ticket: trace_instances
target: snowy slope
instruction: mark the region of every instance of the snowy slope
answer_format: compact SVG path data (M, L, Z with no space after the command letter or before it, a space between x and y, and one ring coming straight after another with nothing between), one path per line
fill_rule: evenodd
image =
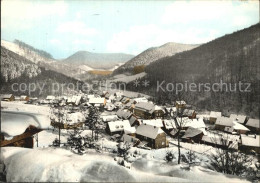
M22 56L31 61L35 63L42 62L48 63L52 63L54 61L53 59L49 59L41 56L37 53L33 51L28 49L29 48L22 48L17 45L17 44L3 40L1 40L1 46L2 46L11 51L18 54L18 55Z

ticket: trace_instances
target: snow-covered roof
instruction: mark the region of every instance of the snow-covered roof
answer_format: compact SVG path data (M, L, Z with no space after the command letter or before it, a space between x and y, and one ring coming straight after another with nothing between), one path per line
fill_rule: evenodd
M195 111L195 110L188 109L184 109L183 111L183 115L186 116L192 116Z
M186 105L186 102L182 100L180 101L176 101L176 104L181 105Z
M78 96L74 95L73 97L72 95L72 101L70 102L77 104L75 105L79 105L79 104L81 100L82 96Z
M125 142L132 143L137 143L135 142L139 141L139 139L129 135L125 134L122 136L122 140Z
M133 100L137 102L137 103L142 102L148 102L148 98L147 100L145 97L142 97L138 98L134 98Z
M162 129L158 127L156 127L149 125L141 124L141 125L137 127L136 132L136 134L138 134L145 137L150 137L148 138L154 139L156 138L158 134L164 133Z
M246 124L246 126L257 128L259 129L260 127L260 123L259 119L255 119L249 118L249 119Z
M131 117L132 113L131 112L127 110L119 109L116 113L116 115L120 118L127 119Z
M50 127L51 121L50 123L50 118L46 115L34 113L27 112L9 111L1 111L1 133L2 133L8 136L14 136L19 135L25 132L26 129L31 125L35 126L36 128L43 129L47 129Z
M205 128L206 126L202 118L199 118L195 119L190 119L186 121L188 122L183 123L183 125L181 126L186 127L201 128Z
M24 99L23 100L27 98L27 96L25 95L21 95L20 99Z
M86 119L83 113L79 112L74 112L76 113L71 113L67 114L66 118L67 116L67 123L74 124L74 123L85 122Z
M202 133L204 133L200 130L192 127L189 127L186 131L184 136L181 138L189 138L194 137Z
M108 122L108 126L110 130L110 132L124 131L122 130L126 129L130 129L131 127L129 121L130 120L124 120L122 121L118 121Z
M233 120L231 118L227 117L218 117L216 121L215 125L230 126L230 127L233 126Z
M242 145L247 146L256 147L260 147L260 135L247 135L241 134L241 141Z
M231 114L230 117L233 121L235 120L239 122L240 123L244 123L246 119L246 116L245 115L241 115Z
M222 116L221 112L211 111L210 113L210 117L217 118Z
M10 98L14 95L10 94L1 94L0 96L1 100L3 98Z
M132 115L129 120L129 121L132 126L137 119L138 121L138 118L136 116Z
M167 129L174 129L172 128L176 129L176 125L174 120L164 120L164 125L166 126L163 126Z
M124 128L124 133L127 134L132 134L136 132L136 128L135 127L132 127L128 128Z
M154 112L155 106L153 103L147 102L140 102L135 105L135 109L137 109L142 110L147 112L152 113Z
M105 98L90 98L89 101L90 104L105 104Z
M55 96L51 95L50 95L45 98L48 100L55 100Z
M104 122L113 121L117 120L118 118L118 116L116 115L105 115L107 116L103 116L101 117Z
M89 95L87 95L87 97L88 99L93 98L95 98L95 95L93 94Z
M233 121L233 126L232 126L235 130L239 130L250 131L248 128L241 124L236 121Z
M150 120L142 120L142 123L145 124L157 127L163 127L162 119L152 119Z

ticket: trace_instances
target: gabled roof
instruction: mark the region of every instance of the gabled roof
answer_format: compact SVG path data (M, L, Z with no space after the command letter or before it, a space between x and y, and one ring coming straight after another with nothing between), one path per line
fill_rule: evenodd
M118 121L108 122L108 126L110 130L110 132L124 131L122 130L126 129L130 129L131 128L130 124L128 120L124 120L122 121Z
M107 122L110 121L114 121L118 119L117 115L105 115L107 116L103 116L101 117L103 121Z
M131 117L132 113L130 111L126 110L119 109L116 113L116 114L119 118L128 119Z
M217 118L222 116L221 112L211 111L210 113L210 117L212 117Z
M90 104L104 104L105 102L105 98L90 98L89 101Z
M244 123L246 119L246 116L245 115L241 115L231 114L230 117L234 122L235 120L240 123Z
M135 105L135 109L137 109L142 110L151 114L154 112L155 106L153 103L145 102L140 102Z
M183 123L182 127L186 127L201 128L205 128L206 126L203 120L203 118L199 118L195 119L190 119L188 120L184 123Z
M260 147L260 135L247 135L249 136L242 134L241 137L241 141L242 145L246 146L255 147Z
M227 126L231 126L229 127L233 126L233 120L231 118L225 117L218 117L216 121L215 125Z
M149 125L141 124L141 125L137 127L136 132L136 134L140 134L139 135L153 139L155 139L156 138L158 134L164 133L162 129L158 127L156 127Z
M134 98L133 100L138 103L141 102L148 102L148 99L144 98L146 97L141 97L139 98Z
M158 127L163 127L163 124L161 119L152 119L150 120L143 120L142 123L144 124L153 126Z
M243 125L237 122L238 121L233 121L233 126L232 127L236 130L238 130L251 131Z
M195 111L195 110L188 109L184 109L183 112L183 116L192 116Z
M174 120L164 120L164 127L167 129L174 129L172 128L176 129L176 125Z
M181 105L186 105L186 102L182 100L180 101L176 101L176 104Z
M246 126L253 127L259 129L260 127L260 123L259 119L252 119L250 117L246 124Z
M130 124L133 125L135 121L139 120L138 119L136 116L132 115L129 120Z
M10 94L2 94L1 93L0 98L10 98L14 95Z
M184 136L181 138L191 138L196 136L204 132L200 130L192 127L189 127L186 131Z

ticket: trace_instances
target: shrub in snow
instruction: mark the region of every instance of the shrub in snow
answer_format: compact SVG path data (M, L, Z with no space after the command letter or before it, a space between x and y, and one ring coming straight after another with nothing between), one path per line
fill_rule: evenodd
M165 158L166 162L170 162L174 159L176 158L173 153L172 151L167 151L166 154Z

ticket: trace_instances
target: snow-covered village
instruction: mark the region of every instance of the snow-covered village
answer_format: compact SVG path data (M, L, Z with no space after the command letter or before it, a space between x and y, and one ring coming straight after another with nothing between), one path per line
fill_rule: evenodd
M183 1L142 1L138 2L122 1L5 1L1 1L2 17L1 32L1 101L0 182L233 182L237 183L256 182L260 181L260 132L259 109L259 60L260 32L258 1L216 1L212 2L204 1L187 2ZM224 25L217 23L220 19L229 22ZM216 22L208 29L209 21ZM35 17L28 16L29 12L35 13ZM103 48L102 44L107 44L107 49ZM237 20L236 12L241 14ZM40 35L45 38L36 39ZM14 24L18 27L15 31Z

